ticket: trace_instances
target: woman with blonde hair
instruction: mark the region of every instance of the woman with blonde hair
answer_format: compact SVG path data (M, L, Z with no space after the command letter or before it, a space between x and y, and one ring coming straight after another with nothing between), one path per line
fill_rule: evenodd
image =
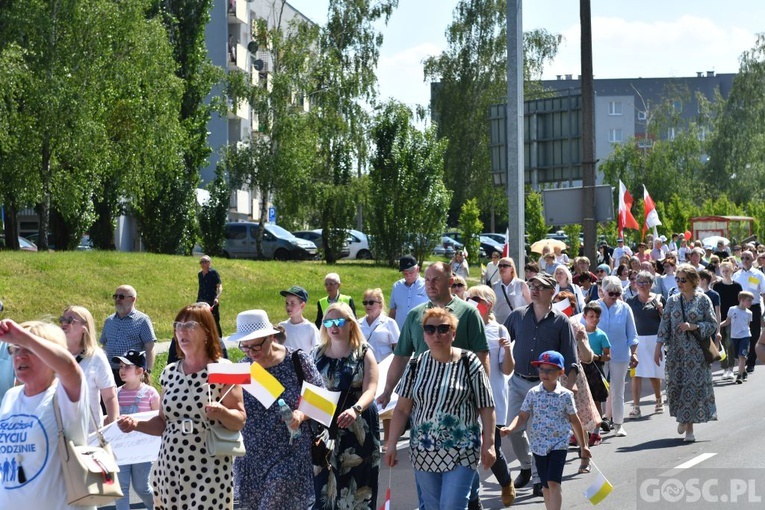
M66 337L68 350L77 360L84 374L92 413L99 425L106 425L116 420L119 414L116 386L113 373L105 353L97 343L98 337L94 320L91 313L85 308L80 306L68 306L63 312L58 321ZM104 418L100 403L102 399L106 413ZM89 420L89 432L93 432L93 423Z
M374 355L365 339L350 307L346 303L339 302L330 305L323 317L319 344L312 353L315 364L328 390L342 392L328 434L334 441L334 447L329 456L329 466L314 466L314 487L317 498L313 508L322 509L349 508L363 508L376 509L380 455L379 418L374 399L378 381L378 370Z
M79 445L86 444L89 418L88 395L82 370L73 356L69 353L64 333L55 325L42 322L28 322L20 325L10 319L0 320L0 341L7 343L7 349L12 359L17 378L22 384L8 390L0 405L0 422L6 431L23 431L24 455L6 455L4 459L3 482L0 486L0 509L29 507L50 510L67 510L66 485L62 468L62 463L56 443L59 431L55 412L59 412L66 437ZM95 509L95 505L86 508Z
M398 341L400 331L395 320L389 318L385 312L385 301L381 288L365 290L362 303L367 314L358 321L362 334L373 351L375 358L378 363L393 353L393 349Z

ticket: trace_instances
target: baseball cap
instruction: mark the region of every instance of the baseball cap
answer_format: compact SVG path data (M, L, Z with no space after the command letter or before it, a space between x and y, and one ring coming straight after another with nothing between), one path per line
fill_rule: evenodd
M546 364L555 366L560 369L564 369L564 359L562 355L558 352L553 350L549 350L542 353L537 361L532 361L531 364L538 367L539 365Z
M414 257L410 255L406 255L399 259L399 271L403 271L411 269L417 265L417 261Z
M121 362L127 365L133 365L142 368L146 369L146 359L145 352L141 351L134 350L130 350L121 356L116 356L112 358L112 362L117 363Z
M552 289L556 287L557 283L553 276L547 273L543 272L539 272L529 279L528 283L531 283L532 281L536 281L544 287Z
M283 297L289 296L287 295L292 295L297 297L304 302L308 302L308 292L303 288L299 286L295 285L286 290L279 291Z

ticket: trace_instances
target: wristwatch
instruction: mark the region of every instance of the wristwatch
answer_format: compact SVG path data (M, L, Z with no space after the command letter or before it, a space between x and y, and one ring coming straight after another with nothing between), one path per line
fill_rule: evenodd
M352 406L352 409L357 413L355 414L359 415L362 413L363 409L361 405L360 404L356 404Z

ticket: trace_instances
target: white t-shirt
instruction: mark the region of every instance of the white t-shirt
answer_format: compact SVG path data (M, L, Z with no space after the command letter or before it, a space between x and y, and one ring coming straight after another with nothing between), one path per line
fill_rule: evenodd
M77 444L85 444L88 415L88 396L84 379L81 386L81 397L78 403L71 403L63 387L56 379L49 388L40 394L28 397L23 394L24 386L17 386L7 392L0 406L0 472L3 480L0 486L0 509L23 508L34 510L60 510L90 508L95 510L95 507L71 507L66 504L66 489L58 448L58 429L53 407L53 397L56 392L66 436ZM19 464L23 469L27 481L20 483L18 479Z
M370 324L368 324L366 316L358 320L363 336L370 345L375 356L376 361L379 363L393 352L393 346L398 343L400 332L397 322L386 315L382 313Z
M510 339L508 331L504 325L500 325L495 321L490 321L485 327L486 338L489 349L489 364L490 368L489 379L494 399L496 420L497 425L507 425L515 416L507 417L508 408L509 390L508 377L503 374L500 367L505 357L505 350L499 346L499 338L505 338Z
M285 328L286 338L284 345L296 350L300 349L309 354L317 344L318 346L320 340L319 331L313 323L304 318L302 323L296 324L292 324L289 319L278 323Z
M116 387L112 370L104 352L101 348L97 348L93 356L83 358L79 365L84 373L88 392L88 396L91 410L99 425L102 425L104 416L100 404L100 390L109 388ZM93 433L93 424L88 416L89 433Z
M737 306L734 306L729 309L727 317L731 319L731 338L746 338L751 337L751 331L750 333L749 325L752 320L752 311L748 309L741 309Z

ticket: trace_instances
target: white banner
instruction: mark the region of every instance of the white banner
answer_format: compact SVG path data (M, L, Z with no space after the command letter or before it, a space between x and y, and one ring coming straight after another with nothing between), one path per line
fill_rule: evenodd
M139 463L156 461L161 443L161 436L152 436L140 432L122 433L115 421L101 429L104 438L110 443L118 465L127 465ZM144 421L157 416L158 411L148 411L129 415L138 421ZM98 440L96 434L90 434L89 439L89 444L98 446Z

